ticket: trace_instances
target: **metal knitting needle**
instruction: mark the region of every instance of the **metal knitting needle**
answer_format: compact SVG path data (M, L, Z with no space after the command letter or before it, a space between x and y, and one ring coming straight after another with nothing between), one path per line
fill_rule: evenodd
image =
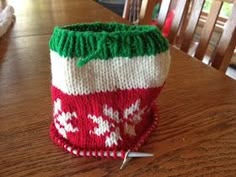
M127 163L131 160L131 157L128 157L128 156L130 152L130 150L128 150L125 155L123 162L120 168L121 171Z
M129 158L142 157L150 157L154 156L154 154L141 152L132 152L129 150L128 150L125 155L125 158ZM90 155L94 156L98 155L97 156L107 156L108 154L106 153L110 153L109 154L110 157L114 156L114 152L107 152L103 152L103 155L101 153L101 152L96 153L95 151L89 152L90 151L86 151L86 155L86 156L90 156ZM67 151L71 152L75 155L78 155L78 151L75 149L71 150L73 149L69 146L68 147L64 147ZM118 157L122 157L122 154L119 150L116 155ZM84 154L85 152L83 151L79 151L79 154L80 156L84 156L85 154Z
M130 152L130 150L127 156L128 158L143 157L151 157L155 155L150 153L136 152ZM87 156L92 155L92 156L96 156L96 154L93 150L91 154L88 150L86 153ZM117 152L117 157L122 157L122 153L121 152ZM79 152L75 149L72 151L73 154L78 155L77 153ZM81 156L85 155L84 154L84 151L80 151L79 154ZM114 152L109 152L110 154L108 155L112 157L113 155L114 157ZM67 147L67 149L70 153L71 151L71 147ZM99 156L102 156L102 155L99 151L97 155ZM104 152L103 155L104 156L107 156L107 152Z
M154 154L141 152L131 152L129 149L125 154L125 156L122 164L120 168L121 171L127 163L133 158L138 157L150 157L154 156ZM98 152L96 155L95 151L89 152L90 151L86 151L86 156L90 156L90 155L94 156L98 155L96 156L102 156L101 152ZM69 151L70 152L71 152L76 155L78 155L78 151L76 149L72 150L73 149L69 146L64 148ZM81 156L84 156L85 151L79 151L79 155ZM121 152L117 152L117 157L122 157L122 153ZM109 152L109 157L110 156L114 156L114 152ZM103 152L103 156L107 156L107 154L108 152Z
M155 155L151 153L137 152L129 152L128 155L128 157L132 158L135 157L151 157Z
M150 157L154 156L154 154L142 152L132 152L129 150L125 153L125 157L120 168L121 171L125 166L132 158L139 157ZM86 151L87 152L81 151L79 151L79 154L80 156L84 156L85 154L83 153L86 153L86 157L87 156L91 156L89 155L95 156L96 156L96 155L101 157L102 156L101 152L99 152L96 154L93 150L92 152ZM73 149L69 146L64 148L66 149L66 150L73 153L73 154L78 155L78 151L75 149L71 150ZM109 156L114 156L114 152L107 152L103 152L103 156L107 156L107 153L109 153ZM117 152L117 157L122 157L122 156L121 152Z
M130 152L130 150L126 152L123 162L120 168L121 171L127 163L134 157L151 157L155 155L150 153L135 152Z

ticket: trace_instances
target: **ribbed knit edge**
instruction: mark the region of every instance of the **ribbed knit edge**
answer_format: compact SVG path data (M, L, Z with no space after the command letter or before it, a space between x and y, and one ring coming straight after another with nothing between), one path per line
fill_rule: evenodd
M54 31L51 37L49 44L50 49L56 52L61 56L67 58L71 58L75 57L78 58L78 66L82 66L91 60L95 59L99 59L104 60L111 59L115 57L127 57L129 58L137 56L149 56L164 52L168 50L168 42L161 34L157 27L151 26L132 26L123 24L115 23L88 23L86 24L77 24L69 26L59 27L55 27Z

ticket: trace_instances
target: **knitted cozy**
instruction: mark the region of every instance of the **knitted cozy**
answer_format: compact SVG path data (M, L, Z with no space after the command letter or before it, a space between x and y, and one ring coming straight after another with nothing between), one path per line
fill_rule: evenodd
M162 36L157 28L152 26L132 26L114 23L95 23L91 24L80 24L69 26L55 28L49 44L50 48L52 79L52 84L51 88L54 111L50 134L53 141L67 151L78 156L82 156L119 157L123 158L126 151L137 151L138 149L155 126L157 119L154 102L160 92L168 73L170 61L167 42Z

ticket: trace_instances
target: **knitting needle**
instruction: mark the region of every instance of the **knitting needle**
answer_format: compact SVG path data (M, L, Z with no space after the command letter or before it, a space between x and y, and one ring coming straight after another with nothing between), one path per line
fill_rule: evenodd
M126 151L129 152L127 155L128 158L143 157L150 157L154 156L154 154L141 152L136 152ZM72 151L73 154L78 155L78 151L76 149L72 150L72 149L69 145L66 149L70 152ZM96 155L95 151L89 152L90 151L86 151L86 156L93 155L91 156L96 156ZM117 157L122 157L122 153L121 152L117 152ZM84 155L84 151L79 151L79 155L82 156ZM112 157L113 155L114 157L114 152L109 152L110 154L108 155ZM107 156L107 152L103 152L103 156ZM100 151L99 153L98 151L97 155L100 156L102 156Z
M121 171L127 163L134 157L150 157L155 155L149 153L135 152L130 152L130 150L128 150L125 155L123 162L120 168Z
M125 154L125 155L124 159L120 168L121 171L127 163L133 158L138 157L150 157L154 156L154 154L141 152L131 152L129 149ZM94 156L98 155L96 156L102 156L101 152L97 152L97 155L94 150L93 152L92 150L92 152L86 151L86 156L90 156L90 155ZM73 149L69 146L67 147L63 147L66 149L70 152L74 153L72 154L78 155L78 151L76 149L72 150ZM103 156L107 156L107 153L109 153L109 156L114 156L114 152L103 152ZM122 153L121 152L117 152L117 157L122 157ZM83 151L79 151L79 155L82 156L83 156L85 152Z
M129 152L128 157L132 157L130 158L137 157L151 157L155 155L150 153L136 152Z
M128 150L125 155L124 159L120 168L121 171L127 163L131 160L131 157L128 157L128 156L130 152L130 150Z

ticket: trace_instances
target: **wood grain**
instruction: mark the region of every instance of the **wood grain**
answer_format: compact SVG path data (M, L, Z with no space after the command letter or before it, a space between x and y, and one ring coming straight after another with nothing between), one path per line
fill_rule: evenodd
M152 18L152 13L156 4L157 4L157 1L155 0L142 0L140 12L140 20L139 24L142 25L147 25L151 24Z
M224 30L221 37L211 58L212 62L212 66L221 71L224 72L226 71L232 57L234 53L234 51L236 44L236 18L235 20L236 14L236 3L234 3L232 9L232 13L229 18L224 27Z
M130 12L130 8L131 0L126 0L124 6L122 17L125 19L129 19L128 18Z
M180 177L187 176L235 176L236 170L236 83L223 74L212 68L204 65L199 61L190 57L175 48L170 47L172 62L169 76L159 99L160 115L160 123L158 128L150 137L141 150L147 152L153 152L156 157L135 159L131 160L124 170L119 170L122 160L115 160L80 158L74 157L67 153L63 152L60 148L53 144L49 137L49 126L52 119L52 108L50 94L50 68L48 42L54 26L82 22L105 21L114 21L128 23L120 17L92 1L72 0L68 1L58 0L42 0L38 1L26 0L21 7L17 6L18 0L10 1L16 8L16 23L12 28L0 41L0 153L0 177L25 177L35 176L41 177L114 176L163 176L176 176Z
M223 3L222 1L213 1L211 8L209 13L205 24L201 32L200 40L198 46L194 55L194 56L200 60L202 60L205 55L209 42L213 32L214 28L215 25Z
M184 35L183 33L182 46L179 48L187 54L189 49L194 35L197 25L202 9L205 2L205 0L194 0L193 3L190 16L188 20L188 23L184 32L183 30ZM189 42L184 42L187 41Z
M218 0L213 1L211 5L211 9L206 18L205 23L201 31L200 38L199 42L193 44L193 38L195 34L197 27L201 21L199 21L201 17L203 6L205 4L205 0L194 0L187 4L188 0L179 1L176 10L176 15L173 21L169 36L167 37L172 45L174 45L179 48L183 51L199 59L199 60L203 60L204 56L208 54L205 53L209 53L207 49L213 33L217 28L216 24L220 17L219 16L223 3L226 2L231 3L232 7L232 13L229 18L225 23L223 32L218 41L215 48L210 56L209 64L213 67L225 73L229 65L231 59L233 55L236 43L235 36L236 35L235 26L236 21L235 16L236 6L236 2L232 1ZM191 51L188 50L191 48ZM187 3L185 4L181 2ZM180 23L182 20L182 24Z
M184 15L187 15L187 13L185 13L189 7L190 1L191 0L180 0L177 2L175 16L171 25L170 31L167 38L168 38L168 39L170 43L170 44L174 44L175 42L176 36L181 26L182 20L183 19L185 19Z

